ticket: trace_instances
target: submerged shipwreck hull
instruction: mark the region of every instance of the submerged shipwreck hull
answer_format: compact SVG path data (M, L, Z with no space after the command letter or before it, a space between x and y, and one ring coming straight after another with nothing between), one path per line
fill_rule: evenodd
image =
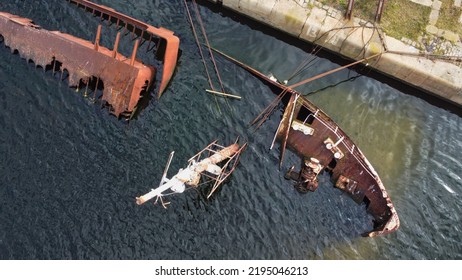
M156 27L135 19L103 5L99 5L87 0L66 0L76 5L86 11L91 12L93 16L98 17L109 24L115 25L116 28L121 28L125 32L133 37L138 37L140 41L140 45L147 43L147 50L155 53L163 62L162 76L157 94L159 98L167 87L175 71L179 53L179 47L180 41L178 37L174 35L174 32L162 27Z
M13 50L17 50L21 56L45 68L50 65L54 71L67 71L69 76L68 84L72 87L78 87L82 84L89 85L91 77L96 77L97 81L96 87L103 87L102 100L106 101L112 108L112 113L118 117L121 113L132 112L140 98L140 94L148 88L155 75L155 68L145 65L133 58L129 59L109 49L76 37L56 31L48 31L35 24L29 19L19 17L6 13L0 13L0 33L3 37L5 45Z
M371 237L387 234L395 231L399 228L400 222L393 204L379 176L361 151L338 125L325 113L298 92L288 87L250 67L226 55L221 53L223 55L256 76L264 80L271 85L282 90L284 94L290 94L290 97L274 139L281 143L281 163L287 148L296 153L302 160L302 166L299 172L289 170L286 175L287 179L295 180L297 189L302 192L315 191L317 187L317 175L323 170L329 172L335 187L345 192L358 204L365 203L367 210L374 218L374 229L364 235Z
M310 184L317 184L317 179L303 174L310 171L316 175L323 169L331 173L331 179L336 187L345 192L358 204L365 203L367 210L374 218L374 230L366 234L371 237L391 233L399 228L399 218L383 184L375 170L360 150L345 133L323 112L308 100L296 93L291 91L291 98L286 108L275 138L281 143L281 154L285 151L286 147L298 154L304 160L311 159L307 164L302 166L298 179L300 184L307 184L309 188Z
M173 76L178 58L179 46L179 40L172 31L162 28L157 28L127 16L107 7L83 0L71 0L70 2L91 12L101 20L115 25L119 30L112 50L100 45L102 25L98 26L94 43L57 31L46 30L35 24L29 19L20 17L0 11L0 34L6 46L10 47L12 51L18 51L21 56L46 69L52 68L53 72L59 71L68 73L69 86L84 89L86 94L88 89L96 91L102 90L101 99L109 105L111 113L118 117L122 116L129 117L135 110L141 97L150 89L154 82L156 73L155 67L144 64L136 58L138 48L147 42L147 50L160 57L163 63L162 76L157 94L159 98ZM131 34L131 40L134 41L133 50L130 57L126 57L117 52L121 36Z

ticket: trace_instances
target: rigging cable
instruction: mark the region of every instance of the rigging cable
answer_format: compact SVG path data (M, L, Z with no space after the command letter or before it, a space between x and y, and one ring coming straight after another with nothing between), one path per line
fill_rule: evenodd
M288 77L287 81L291 81L295 76L297 76L307 69L312 66L312 62L313 63L318 59L317 54L321 51L322 47L318 45L316 45L311 52L310 55L311 55L315 56L311 58L309 57L307 57L304 62L301 63L292 74Z
M196 14L197 19L198 19L201 30L206 42L206 45L208 49L212 62L214 66L214 69L219 81L222 92L225 92L220 74L219 73L213 53L211 49L209 41L205 30L204 25L199 12L198 6L195 0L191 1L193 2Z
M294 88L302 85L331 74L352 66L384 54L381 52L368 57L337 68L323 73L296 83L290 86L285 86L282 92L251 122L251 125L256 125L255 131L261 126L272 113L275 109L280 101L287 92L294 89Z
M193 33L197 45L199 50L200 54L208 79L209 84L212 90L215 90L212 83L211 79L205 60L199 40L197 34L188 6L186 0L184 0L184 4L187 12L188 17Z

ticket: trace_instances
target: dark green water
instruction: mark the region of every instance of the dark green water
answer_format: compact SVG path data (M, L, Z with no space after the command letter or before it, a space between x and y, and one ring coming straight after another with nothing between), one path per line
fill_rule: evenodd
M0 55L0 259L461 259L462 121L460 117L373 79L364 76L310 96L311 100L337 121L363 151L378 172L394 203L401 220L401 230L385 237L363 239L359 234L372 228L371 220L363 207L332 187L328 177L323 176L317 193L299 195L278 169L278 149L268 150L281 115L278 111L256 133L247 125L275 96L263 83L221 57L217 62L227 91L241 95L242 101L216 98L203 91L208 87L204 69L185 14L183 1L142 1L135 5L125 1L97 1L141 20L173 30L180 37L182 53L176 75L160 101L153 100L129 125L116 119L50 74L36 68L2 46ZM169 174L182 167L191 156L215 139L226 145L239 135L250 144L230 181L205 205L193 191L171 198L171 207L167 210L151 205L136 206L134 198L157 185L170 151L176 151ZM301 49L201 5L200 10L212 45L266 73L271 72L284 80L312 51ZM0 0L0 10L31 18L46 29L59 30L92 40L98 21L64 1ZM300 91L306 92L339 82L357 73L347 70L312 83ZM320 57L299 79L305 78L339 66ZM299 162L290 154L283 169ZM109 47L114 37L108 36L102 40ZM146 53L141 58L150 60Z

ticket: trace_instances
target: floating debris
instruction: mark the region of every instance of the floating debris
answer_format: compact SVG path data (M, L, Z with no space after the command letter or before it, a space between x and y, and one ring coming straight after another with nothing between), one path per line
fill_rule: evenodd
M217 91L206 89L206 93L207 92L218 95L226 97L230 97L232 98L239 99L240 101L241 97L242 96L239 96L227 93Z

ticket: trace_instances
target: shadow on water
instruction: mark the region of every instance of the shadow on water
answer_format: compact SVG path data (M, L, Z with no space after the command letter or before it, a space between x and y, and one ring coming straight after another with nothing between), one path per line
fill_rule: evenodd
M198 3L214 12L254 29L262 32L308 53L313 52L316 46L308 42L298 39L291 35L271 27L267 25L235 12L226 7L225 7L218 3L216 4L206 0L197 0ZM388 76L373 69L359 65L351 68L360 75L364 75L393 87L397 90L424 100L429 103L440 108L447 110L462 117L462 106L459 105L435 95L433 93L422 90ZM319 51L316 51L316 56L322 58L326 59L338 65L345 65L351 63L352 60L344 58L331 52L324 48Z

